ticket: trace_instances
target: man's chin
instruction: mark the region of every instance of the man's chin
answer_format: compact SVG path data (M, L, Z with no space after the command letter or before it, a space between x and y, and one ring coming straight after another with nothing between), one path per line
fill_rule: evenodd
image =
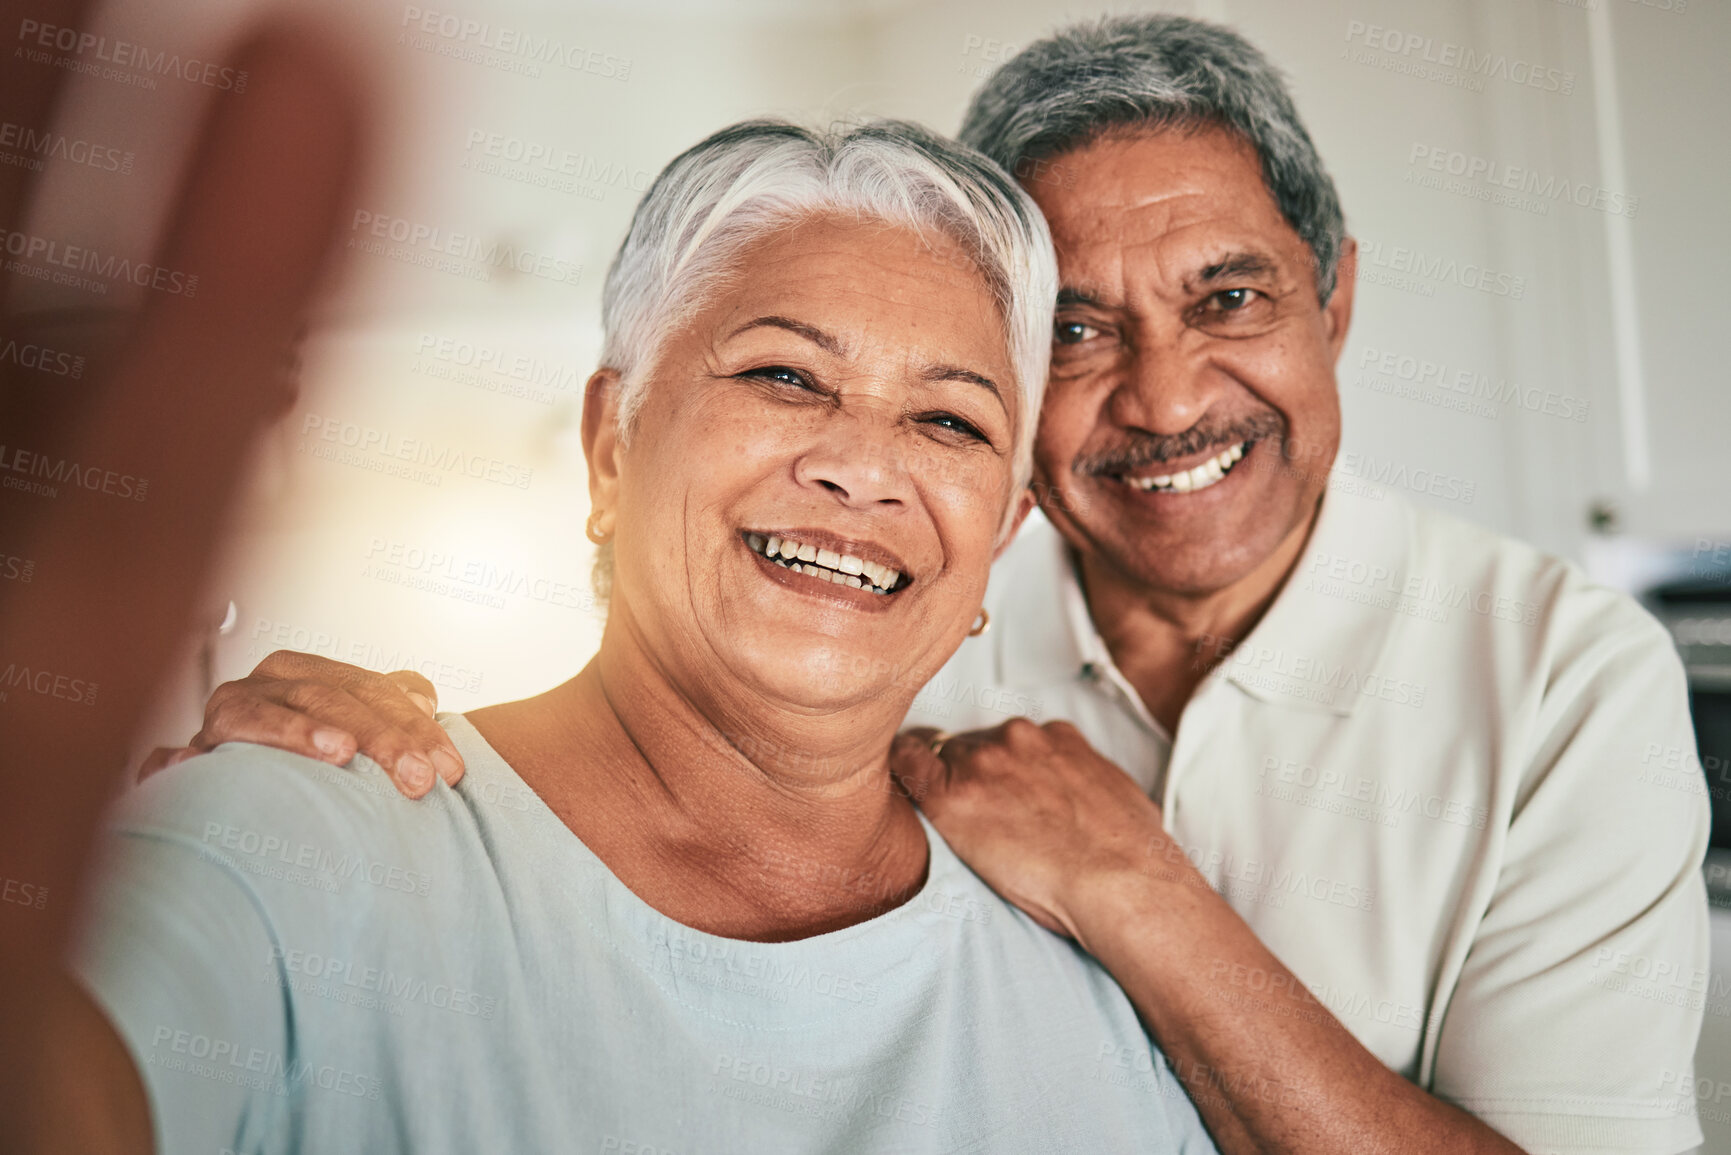
M1093 531L1087 526L1053 519L1074 548L1115 571L1120 581L1150 595L1201 598L1223 591L1255 574L1278 555L1302 517L1270 518L1266 507L1246 519L1218 516L1212 518L1121 516Z
M1135 586L1151 594L1190 598L1202 598L1218 593L1243 580L1256 570L1257 559L1246 557L1224 557L1201 546L1192 546L1172 554L1152 555L1145 549L1103 551L1115 569Z

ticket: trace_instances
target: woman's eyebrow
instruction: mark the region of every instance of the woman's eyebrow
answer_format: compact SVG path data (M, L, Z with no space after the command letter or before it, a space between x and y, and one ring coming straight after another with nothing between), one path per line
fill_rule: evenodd
M846 357L846 348L838 338L815 326L780 315L766 315L747 322L729 334L729 339L752 329L765 327L781 329L805 338L832 355L839 357Z
M846 357L846 348L838 338L815 326L780 315L765 315L744 323L729 334L729 339L756 328L773 328L785 330L807 339L834 356ZM1001 389L990 377L964 367L940 363L921 371L921 379L930 382L953 380L973 383L989 391L1004 405Z
M950 381L961 381L976 384L990 391L1007 413L1008 409L998 385L990 378L977 372L958 366L942 364L926 368L921 374L922 379L929 382Z

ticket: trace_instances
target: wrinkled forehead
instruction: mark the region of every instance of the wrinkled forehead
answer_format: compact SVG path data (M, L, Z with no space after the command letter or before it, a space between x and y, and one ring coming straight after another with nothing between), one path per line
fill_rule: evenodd
M897 353L916 358L970 359L991 365L985 375L1002 378L1006 388L1013 386L1008 327L999 296L962 244L941 231L855 217L825 216L766 231L738 249L695 322L708 340L721 340L755 316L785 317L822 331L828 337L827 352L848 359Z
M1046 179L1025 182L1029 191L1047 217L1059 255L1061 273L1068 284L1081 263L1096 277L1108 275L1121 262L1158 261L1170 277L1202 278L1207 267L1252 256L1291 275L1309 275L1309 248L1282 214L1263 177L1260 159L1254 148L1235 133L1213 126L1109 133L1053 159Z

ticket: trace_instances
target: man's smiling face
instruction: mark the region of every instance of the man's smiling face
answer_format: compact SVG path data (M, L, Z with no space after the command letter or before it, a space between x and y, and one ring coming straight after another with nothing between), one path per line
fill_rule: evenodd
M1340 413L1334 370L1350 317L1355 262L1350 240L1343 249L1334 295L1326 306L1318 299L1312 252L1285 219L1265 184L1256 152L1236 135L1211 128L1112 133L1060 157L1064 181L1029 181L1029 190L1052 226L1062 281L1049 385L1036 448L1036 479L1048 489L1047 514L1072 545L1137 587L1190 598L1219 591L1297 549L1317 508L1340 437Z

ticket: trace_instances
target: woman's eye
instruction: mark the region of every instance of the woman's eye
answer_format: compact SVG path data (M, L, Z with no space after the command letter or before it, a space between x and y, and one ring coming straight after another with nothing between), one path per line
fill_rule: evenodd
M771 381L804 389L812 388L812 383L803 373L785 366L768 366L741 372L740 377Z
M1100 331L1096 328L1079 321L1058 321L1055 326L1055 340L1060 344L1075 345L1100 335Z
M954 414L941 412L928 415L920 419L926 423L957 432L972 439L984 442L990 441L975 425Z

